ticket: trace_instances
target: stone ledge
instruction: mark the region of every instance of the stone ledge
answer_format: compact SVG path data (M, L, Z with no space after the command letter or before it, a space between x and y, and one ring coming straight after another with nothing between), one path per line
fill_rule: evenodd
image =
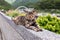
M36 32L32 30L28 29L21 25L15 25L13 21L8 19L9 18L5 17L3 14L3 18L4 16L5 18L10 25L20 34L21 34L22 37L26 40L60 40L60 35L54 33L47 30L43 30L42 32L40 31L41 32Z

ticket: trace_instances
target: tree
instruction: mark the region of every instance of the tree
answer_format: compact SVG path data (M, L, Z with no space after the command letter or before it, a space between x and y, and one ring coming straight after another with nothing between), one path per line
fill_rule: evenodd
M0 0L0 9L4 9L7 10L12 8L12 6L3 0Z
M37 5L39 6L43 9L60 9L60 0L44 0L37 2L41 4Z

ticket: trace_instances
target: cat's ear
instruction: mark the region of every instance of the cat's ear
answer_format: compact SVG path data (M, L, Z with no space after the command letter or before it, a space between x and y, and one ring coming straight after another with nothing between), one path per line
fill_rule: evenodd
M32 13L35 14L37 13L36 10L33 10Z
M28 11L24 10L24 12L29 13Z

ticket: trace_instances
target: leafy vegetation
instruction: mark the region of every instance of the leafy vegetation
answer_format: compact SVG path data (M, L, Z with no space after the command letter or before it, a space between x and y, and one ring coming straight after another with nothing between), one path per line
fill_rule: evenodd
M37 3L32 3L30 2L26 3L27 8L28 7L32 7L39 10L41 9L45 10L43 9L60 9L60 0L41 0L39 1L35 2Z
M42 0L36 3L40 10L41 9L60 9L60 0ZM36 6L36 5L35 4L35 6Z
M3 9L7 10L12 9L12 6L3 0L0 0L0 10Z
M10 10L6 12L7 15L11 17L21 16L25 16L27 14L23 13L22 13L17 10Z
M39 26L45 29L49 30L53 32L55 32L59 34L60 34L60 19L55 16L48 15L46 16L39 16L36 21Z
M17 11L12 10L8 10L10 11L6 12L7 15L11 17L15 17L19 15Z

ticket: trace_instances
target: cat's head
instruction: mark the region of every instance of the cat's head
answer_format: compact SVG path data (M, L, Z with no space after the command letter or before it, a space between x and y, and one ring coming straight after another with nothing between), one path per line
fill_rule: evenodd
M36 12L34 9L33 11L29 12L27 12L26 17L26 19L31 20L33 20L34 19L36 15L35 16Z
M29 10L24 10L24 12L27 12L25 13L30 15L31 14L36 14L36 10L34 9L35 10L27 11Z

